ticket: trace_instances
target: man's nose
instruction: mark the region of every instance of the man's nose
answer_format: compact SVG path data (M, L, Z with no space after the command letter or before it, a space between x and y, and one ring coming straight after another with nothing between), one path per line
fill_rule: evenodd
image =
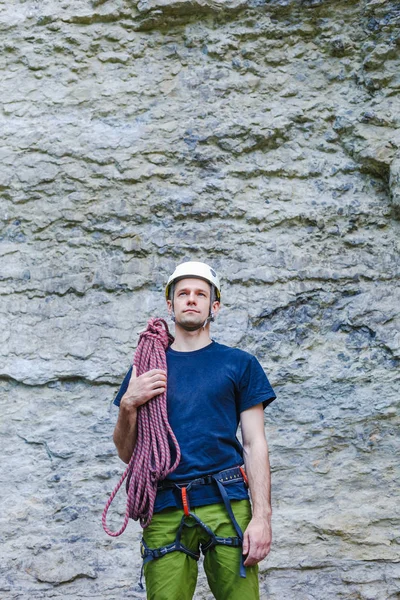
M194 293L195 292L191 292L187 297L187 302L190 303L194 303L196 301L196 297Z

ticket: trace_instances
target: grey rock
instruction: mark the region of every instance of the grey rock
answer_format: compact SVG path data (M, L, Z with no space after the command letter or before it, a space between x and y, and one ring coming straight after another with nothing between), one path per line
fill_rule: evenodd
M2 499L0 518L0 596L13 599L84 598L103 600L146 597L138 586L140 571L140 527L132 521L123 537L109 540L101 528L101 510L124 469L111 442L116 410L110 404L131 362L139 335L151 315L166 317L164 283L177 262L187 259L207 260L222 274L222 306L212 337L256 354L279 395L264 417L273 470L274 544L270 556L260 564L261 598L391 600L398 596L400 577L398 558L398 395L400 354L399 267L400 165L398 3L378 0L344 2L289 0L182 0L9 2L0 15L0 68L2 75L0 213L0 447ZM111 527L121 524L125 508L123 492L110 510ZM212 598L201 570L195 598Z
M55 557L52 552L50 557L45 554L40 557L40 559L34 560L26 570L31 574L40 582L55 584L68 583L73 581L78 578L96 578L97 576L94 570L84 564L80 565L75 555L68 556L63 548Z
M400 156L396 156L391 163L390 168L390 176L389 183L392 201L395 207L398 209L400 208Z

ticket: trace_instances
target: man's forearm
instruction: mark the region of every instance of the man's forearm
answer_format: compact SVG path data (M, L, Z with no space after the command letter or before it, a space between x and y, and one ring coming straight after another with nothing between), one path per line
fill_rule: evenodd
M269 456L267 443L265 439L257 439L244 447L244 460L246 471L248 477L253 509L253 518L260 519L264 519L270 521L272 512L271 503L271 482Z
M113 440L118 452L119 457L126 463L128 463L132 455L136 443L137 435L137 409L132 408L128 409L121 403L117 422L114 431Z

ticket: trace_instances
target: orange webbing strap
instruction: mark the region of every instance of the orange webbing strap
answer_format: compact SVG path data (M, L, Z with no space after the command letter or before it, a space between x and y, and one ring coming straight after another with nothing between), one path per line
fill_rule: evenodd
M188 500L186 487L182 487L181 490L182 500L183 508L185 516L189 516L189 505Z
M248 478L245 471L243 467L239 467L239 469L242 475L245 484L248 488Z

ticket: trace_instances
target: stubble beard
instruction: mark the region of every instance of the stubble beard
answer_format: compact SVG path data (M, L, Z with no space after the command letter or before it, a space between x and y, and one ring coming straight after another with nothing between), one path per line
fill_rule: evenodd
M194 312L190 312L188 313L182 313L178 320L176 317L176 323L183 326L184 328L188 327L189 328L193 328L193 331L201 327L206 319L200 313Z

